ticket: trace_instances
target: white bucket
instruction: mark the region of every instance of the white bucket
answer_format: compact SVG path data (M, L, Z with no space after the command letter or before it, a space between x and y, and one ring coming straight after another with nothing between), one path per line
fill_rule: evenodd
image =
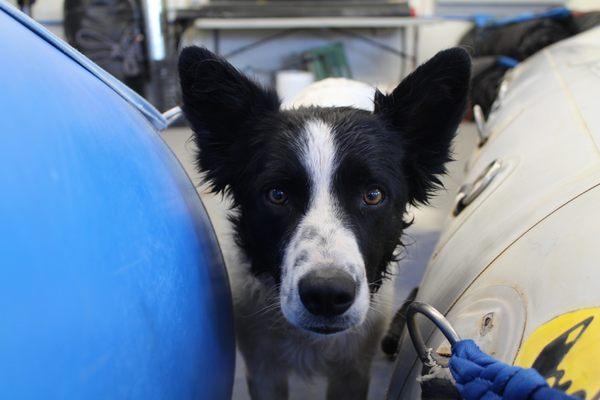
M315 81L312 72L297 70L284 70L278 72L276 75L276 90L284 105L285 104L291 101L305 88Z

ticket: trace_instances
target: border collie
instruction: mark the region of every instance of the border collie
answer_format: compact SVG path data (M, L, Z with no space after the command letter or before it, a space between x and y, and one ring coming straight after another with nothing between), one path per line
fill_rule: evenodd
M470 59L464 50L457 48L442 51L409 75L389 95L370 89L371 110L351 107L340 86L337 100L294 105L283 110L274 91L262 88L221 58L202 48L188 47L180 55L179 68L184 112L192 127L198 148L197 163L214 192L228 195L232 201L231 219L235 233L236 260L227 260L234 299L237 342L246 362L249 391L253 399L286 399L288 375L293 372L306 376L318 374L328 377L327 399L366 399L368 390L371 362L391 315L390 272L395 262L403 231L407 226L406 206L426 202L440 183L439 178L451 156L451 143L466 107L470 75ZM335 81L329 81L329 96L336 94Z

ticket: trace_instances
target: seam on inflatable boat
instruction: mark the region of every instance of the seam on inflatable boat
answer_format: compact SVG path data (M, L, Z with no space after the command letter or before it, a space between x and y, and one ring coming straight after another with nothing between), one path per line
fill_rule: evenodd
M554 74L570 103L573 109L573 113L576 115L576 119L578 120L581 127L585 132L592 142L597 153L600 154L600 149L593 135L582 114L580 109L577 104L572 92L566 82L564 78L558 69L557 65L550 51L546 49L547 50L543 50L544 55L548 61Z

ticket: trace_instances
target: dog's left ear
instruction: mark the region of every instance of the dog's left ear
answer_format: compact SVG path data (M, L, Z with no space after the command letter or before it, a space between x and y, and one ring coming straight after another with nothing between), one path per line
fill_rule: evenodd
M470 58L465 49L453 48L440 52L427 62L419 67L401 82L391 94L385 95L377 90L374 100L375 104L374 113L382 118L403 142L405 151L404 164L410 192L409 197L411 203L426 203L434 190L441 185L439 175L446 172L445 163L451 160L451 143L466 109L469 87L471 63Z

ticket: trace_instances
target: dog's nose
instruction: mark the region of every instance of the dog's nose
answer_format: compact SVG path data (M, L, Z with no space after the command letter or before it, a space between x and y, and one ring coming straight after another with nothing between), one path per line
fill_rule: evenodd
M323 268L310 272L301 279L299 283L299 294L302 302L308 311L315 315L329 317L340 315L346 311L353 303L356 293L356 284L352 277L346 272L338 268L332 267L327 268Z

